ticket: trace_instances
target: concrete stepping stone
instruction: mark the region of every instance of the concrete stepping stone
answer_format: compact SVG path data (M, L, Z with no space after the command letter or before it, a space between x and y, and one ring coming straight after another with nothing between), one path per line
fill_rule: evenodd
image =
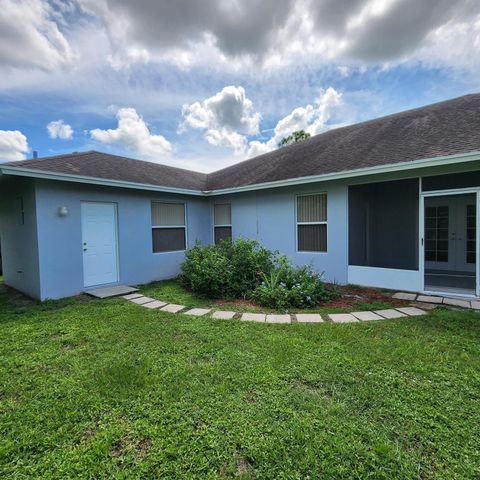
M385 319L383 317L371 311L361 311L357 312L351 312L351 314L357 318L359 320L364 321L381 320Z
M393 309L385 309L383 310L378 310L373 312L387 319L393 319L408 316L400 311Z
M176 304L167 304L167 305L159 309L162 311L168 312L171 313L177 313L186 308L185 306Z
M471 301L471 308L476 310L480 310L480 301Z
M87 290L84 293L91 296L102 299L131 294L138 291L138 288L132 287L125 285L115 285L113 286L96 288Z
M401 308L397 308L397 310L409 316L419 316L424 315L427 313L423 310L415 307L403 307Z
M254 313L243 313L241 317L242 322L243 321L248 321L265 322L266 318L266 314Z
M288 314L270 314L266 316L266 322L269 323L291 323L291 316Z
M187 311L183 314L194 316L203 316L207 314L211 311L211 309L199 308L193 308Z
M437 304L441 304L443 301L443 297L426 295L420 295L417 297L417 301L419 302L432 303Z
M413 293L401 292L397 292L391 297L393 298L401 300L413 301L416 299L417 295Z
M145 307L151 309L157 309L167 305L167 304L168 303L157 300L155 300L155 301L143 304L140 306Z
M421 302L412 302L410 305L410 306L419 308L423 310L434 310L436 307L437 309L438 304L434 304Z
M464 308L471 308L470 301L463 300L454 298L444 298L443 301L444 304L452 306L456 306Z
M347 323L358 322L359 320L352 315L353 314L330 314L328 315L330 319L331 320L336 323Z
M132 294L128 294L121 297L127 300L132 300L138 298L143 297L143 295L138 293L134 293Z
M298 323L319 323L323 322L323 320L320 315L321 314L305 314L301 313L303 314L296 314L296 318Z
M212 317L216 319L231 319L235 316L236 312L230 311L215 311L214 313L213 311Z
M142 297L135 298L130 300L131 302L136 304L141 305L155 301L154 300L154 299L149 297L141 296Z

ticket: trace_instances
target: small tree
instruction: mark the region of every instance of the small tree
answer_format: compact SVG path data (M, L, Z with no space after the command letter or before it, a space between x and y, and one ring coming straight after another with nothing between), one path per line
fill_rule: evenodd
M292 133L292 134L285 137L279 142L278 146L281 147L285 146L302 141L310 137L310 133L306 132L303 130L299 130Z

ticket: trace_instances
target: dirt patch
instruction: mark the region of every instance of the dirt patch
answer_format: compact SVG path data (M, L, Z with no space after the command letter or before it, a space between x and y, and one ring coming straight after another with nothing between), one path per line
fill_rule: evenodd
M213 304L220 306L224 306L226 305L242 307L247 308L256 309L261 308L260 306L255 304L248 300L244 299L236 299L228 300L218 299L213 301Z
M321 304L321 307L330 308L352 309L360 304L369 304L385 303L394 307L397 306L404 306L412 302L409 302L392 298L392 292L379 289L350 286L335 286L335 291L337 291L339 295L338 297L327 302Z
M293 383L294 388L310 395L323 398L327 400L331 400L334 398L334 394L332 390L324 387L323 385L319 384L303 379L296 379Z
M113 458L124 459L129 453L133 453L135 457L141 460L148 454L151 448L151 442L150 438L145 437L139 438L135 437L133 434L129 433L123 437L113 444L109 454Z

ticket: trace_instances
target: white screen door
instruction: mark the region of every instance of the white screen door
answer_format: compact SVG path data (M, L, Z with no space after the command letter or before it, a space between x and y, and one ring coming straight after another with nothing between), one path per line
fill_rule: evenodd
M115 204L107 203L82 202L81 207L82 239L84 279L84 286L87 287L118 282L117 236L117 210Z

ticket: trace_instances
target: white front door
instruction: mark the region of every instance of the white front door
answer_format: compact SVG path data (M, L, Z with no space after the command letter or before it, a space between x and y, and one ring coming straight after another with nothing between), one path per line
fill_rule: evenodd
M118 282L117 234L117 211L116 204L108 203L81 202L81 209L82 237L83 260L84 280L84 286L87 287Z

